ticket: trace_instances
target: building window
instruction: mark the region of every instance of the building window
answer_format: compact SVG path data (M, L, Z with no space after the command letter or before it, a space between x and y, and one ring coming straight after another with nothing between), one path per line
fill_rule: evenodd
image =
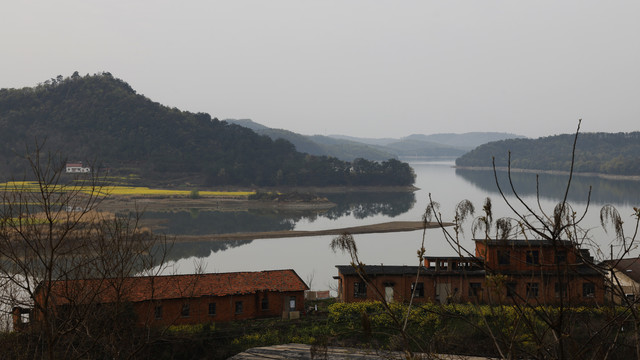
M289 308L292 312L293 311L296 309L296 297L290 297L289 304Z
M583 297L594 297L595 295L595 285L592 283L583 283Z
M367 287L365 282L354 282L354 297L359 298L364 298L366 297Z
M268 298L266 294L264 294L262 299L261 302L261 309L263 310L267 310L269 309L269 305Z
M567 284L565 283L557 282L559 283L555 283L555 297L566 297L567 295Z
M235 304L235 313L237 314L241 314L243 311L243 302L241 301L236 301Z
M565 264L567 261L567 251L565 250L558 250L555 255L556 263L559 264Z
M422 282L418 282L420 283L412 283L411 286L411 294L414 294L414 290L415 292L415 297L424 297L424 283Z
M526 263L528 264L532 264L536 265L539 264L539 251L536 250L526 251Z
M189 317L190 315L190 305L188 304L184 304L182 305L181 316L184 317Z
M476 297L480 295L481 293L481 283L469 283L469 296L472 297Z
M216 303L209 303L208 306L208 315L213 316L217 315L216 314Z
M539 284L537 283L527 283L526 288L526 294L527 298L533 298L538 297L539 291Z
M157 319L162 319L162 306L158 305L160 306L156 306L154 312L156 320Z
M506 250L499 250L497 251L498 263L500 265L509 265L510 263L510 251Z
M517 283L513 282L509 282L507 283L506 284L506 294L508 297L512 297L516 296L516 291Z

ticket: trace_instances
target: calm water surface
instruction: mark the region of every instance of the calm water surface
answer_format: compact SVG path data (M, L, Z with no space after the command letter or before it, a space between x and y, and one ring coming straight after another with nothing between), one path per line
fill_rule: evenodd
M452 219L454 206L463 199L471 200L479 211L485 198L493 198L494 218L513 214L499 196L492 172L453 169L453 162L411 162L417 175L416 186L421 189L413 194L366 194L362 197L355 194L334 196L330 200L338 203L338 207L323 213L309 212L301 214L258 212L218 213L199 211L176 213L172 219L160 221L163 225L162 230L170 234L184 234L297 229L295 230L314 230L353 226L400 220L421 220L431 194L434 201L438 202L445 221ZM207 272L253 271L292 268L315 290L336 288L336 265L348 264L350 260L346 254L332 252L329 246L332 236L298 238L270 239L224 243L217 242L176 245L171 256L172 260L168 272L185 273L192 272L196 264L203 264ZM616 181L587 177L574 177L569 202L579 214L585 210L590 185L592 186L591 201L583 226L589 229L596 246L592 247L592 254L600 247L603 253L594 255L600 258L608 256L613 237L602 230L599 224L599 209L607 203L618 207L624 221L631 222L632 207L640 205L640 183L631 181ZM411 232L359 235L355 237L362 261L367 264L418 265L416 253L422 239L422 230ZM562 197L568 176L552 175L541 175L539 182L541 205L549 213ZM440 229L431 229L426 232L425 247L429 255L454 255L454 252L444 240ZM535 205L536 175L519 173L512 175L516 189L528 203ZM473 249L470 230L466 230L463 244ZM499 177L501 184L509 185L503 172ZM167 215L151 213L148 218L161 218ZM509 200L516 201L513 196L507 195Z

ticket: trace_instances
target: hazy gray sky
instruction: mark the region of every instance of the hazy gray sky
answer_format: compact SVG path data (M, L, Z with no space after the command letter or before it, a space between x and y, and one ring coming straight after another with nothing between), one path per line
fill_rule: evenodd
M503 131L534 137L573 132L579 118L583 118L583 131L637 131L640 118L640 1L482 1L276 0L182 1L146 0L108 1L86 0L5 1L0 7L0 88L32 86L56 76L107 71L129 83L137 92L165 105L194 112L206 112L218 118L250 118L265 125L308 134L343 134L367 137L400 137L415 133Z

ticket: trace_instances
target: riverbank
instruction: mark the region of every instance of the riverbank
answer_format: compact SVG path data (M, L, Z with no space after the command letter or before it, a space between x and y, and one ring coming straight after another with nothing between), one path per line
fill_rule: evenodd
M276 238L302 237L332 235L340 235L347 233L354 235L359 234L398 232L414 231L440 227L438 223L433 222L425 223L421 221L395 221L389 222L359 226L321 230L307 231L288 230L282 231L256 232L236 233L203 235L180 235L175 238L175 242L192 242L215 241L248 240ZM452 226L452 223L444 223L443 226Z
M640 175L620 175L596 173L574 172L573 175L575 176L596 177L611 180L621 180L640 181ZM531 169L511 168L510 171L513 173L530 173L541 174L564 175L568 175L571 173L568 171L552 170L537 170ZM452 166L457 169L472 170L479 170L484 171L489 170L493 171L493 167L483 167L461 166ZM496 167L496 171L509 171L508 167Z
M264 209L287 210L295 211L300 210L327 210L337 205L327 200L321 200L308 202L296 201L288 202L236 199L226 199L211 197L206 197L195 199L180 197L168 197L164 198L144 197L121 197L115 196L104 200L100 205L100 210L112 211L129 210L134 210L134 207L141 211L149 211L205 209L224 211L240 211L254 209Z
M324 194L346 193L359 192L414 192L420 190L420 189L414 186L332 186L330 187L309 187L263 188L258 189L258 191L265 192L278 192L289 193L296 192L301 193Z
M168 196L137 194L129 195L111 195L100 203L100 209L108 211L133 210L135 208L142 211L153 211L195 209L208 209L222 211L238 211L256 209L268 209L292 211L319 210L329 210L337 205L321 196L331 194L365 193L369 192L384 193L410 193L420 189L414 186L398 186L394 187L370 186L349 187L337 186L334 187L298 187L276 188L264 188L247 190L254 193L309 194L320 195L311 200L302 200L298 199L288 200L250 199L246 196L202 196L195 198L187 196Z

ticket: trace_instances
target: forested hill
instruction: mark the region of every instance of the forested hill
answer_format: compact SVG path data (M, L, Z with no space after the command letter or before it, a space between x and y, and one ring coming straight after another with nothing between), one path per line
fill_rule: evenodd
M456 160L456 165L477 167L492 166L492 157L495 156L496 166L502 167L507 166L508 151L511 151L511 168L569 171L571 163L571 151L575 135L566 134L534 139L512 139L488 143L480 146ZM629 133L580 133L577 140L574 171L579 172L586 172L617 175L640 175L640 131Z
M108 73L80 76L76 73L66 79L60 76L32 88L0 89L0 170L3 178L21 177L26 163L20 157L28 146L33 148L35 141L41 142L46 138L45 149L54 151L71 161L97 161L113 174L136 174L148 182L186 182L210 186L228 185L259 186L361 186L404 186L413 184L415 176L408 164L393 160L377 163L359 159L351 163L327 157L313 156L297 152L290 142L258 135L250 129L220 121L204 113L192 113L164 106L136 93L128 84Z

